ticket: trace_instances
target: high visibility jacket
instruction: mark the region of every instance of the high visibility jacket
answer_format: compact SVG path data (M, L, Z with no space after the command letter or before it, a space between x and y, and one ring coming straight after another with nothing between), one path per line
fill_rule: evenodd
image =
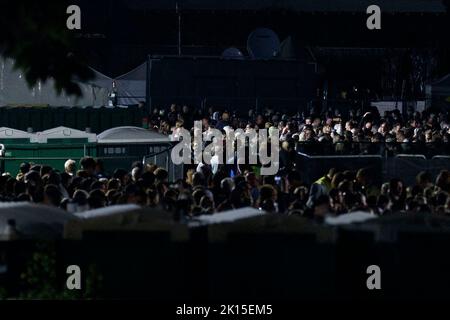
M331 178L330 180L327 176L323 176L314 182L315 184L319 184L320 185L325 189L327 193L332 189Z

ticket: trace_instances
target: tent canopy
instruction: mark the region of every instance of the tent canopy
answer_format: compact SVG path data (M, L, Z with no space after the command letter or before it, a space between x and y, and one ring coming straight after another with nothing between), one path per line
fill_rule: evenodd
M118 77L114 78L107 76L96 70L91 68L94 74L94 78L86 83L78 83L82 92L82 97L70 96L63 92L59 95L54 87L54 81L51 79L44 83L39 81L34 87L30 88L22 72L15 68L13 59L6 59L0 56L0 106L14 106L25 105L38 106L38 105L79 107L92 106L96 107L108 105L109 95L113 90L113 82L115 82L119 105L133 105L145 100L146 96L146 82L147 62L143 63L139 66L127 73Z
M71 96L63 92L59 95L55 89L53 80L51 79L44 83L39 81L34 87L30 88L22 72L14 67L14 61L10 59L5 59L0 56L0 106L6 106L29 105L35 106L39 105L62 106L101 106L106 105L108 98L108 91L102 86L95 85L95 81L101 81L101 74L95 73L96 77L92 83L79 83L82 93L82 97Z
M94 69L92 69L96 75L95 79L91 81L93 85L104 88L109 92L111 92L115 89L118 98L117 101L118 105L134 105L138 104L146 99L147 64L147 62L145 62L132 70L124 74L114 78L105 75ZM115 83L115 88L113 88L113 83Z

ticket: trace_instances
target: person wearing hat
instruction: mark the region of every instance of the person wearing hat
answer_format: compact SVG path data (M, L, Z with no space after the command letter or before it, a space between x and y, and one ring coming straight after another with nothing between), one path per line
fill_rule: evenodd
M31 167L30 163L26 162L20 164L19 172L16 177L16 180L23 180L24 176L29 172Z

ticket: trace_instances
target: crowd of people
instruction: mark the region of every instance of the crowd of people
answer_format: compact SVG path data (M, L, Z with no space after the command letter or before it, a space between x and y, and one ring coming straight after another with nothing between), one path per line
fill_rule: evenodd
M70 212L76 212L119 204L136 204L161 210L172 216L176 220L186 219L205 214L212 214L244 207L254 207L271 213L300 215L315 221L322 221L324 217L359 211L380 215L401 212L431 212L450 215L450 172L443 170L436 178L425 172L418 173L415 185L407 186L400 179L393 179L381 185L374 184L374 177L377 173L365 168L354 171L338 171L332 168L322 177L309 186L302 182L302 171L306 168L297 168L290 170L283 176L260 176L251 169L246 169L242 172L231 177L226 165L220 166L217 172L213 173L209 165L199 166L188 170L184 179L169 182L169 176L167 171L154 165L144 165L140 162L136 162L128 169L116 169L110 178L101 171L101 162L86 156L78 164L71 159L66 162L64 171L60 172L48 166L23 163L16 177L6 174L0 177L1 201L26 201L59 207Z
M363 153L380 146L377 142L383 142L384 151L403 152L409 148L419 148L448 153L449 125L449 113L424 111L403 116L398 111L388 112L382 117L374 110L363 112L350 112L350 118L345 120L336 112L319 117L312 114L306 117L298 113L290 116L269 109L263 114L257 114L250 110L243 116L236 112L207 110L193 112L186 106L180 109L173 104L168 112L155 110L150 120L154 128L165 134L171 134L178 128L192 129L195 120L202 120L203 130L214 128L225 131L226 127L247 129L268 130L273 127L279 128L280 150L280 170L277 175L261 176L257 165L220 165L214 168L207 164L186 167L184 179L169 181L168 171L155 165L135 162L128 168L118 168L109 176L103 172L101 160L85 157L79 161L67 160L63 172L46 165L25 163L20 166L17 176L6 173L0 177L0 193L2 201L27 201L59 207L71 212L83 211L118 204L134 204L161 209L177 219L189 218L204 214L212 214L243 207L253 207L273 213L299 215L318 221L329 215L337 215L357 211L362 211L384 216L393 212L405 212L418 211L450 214L450 171L443 170L436 178L424 171L419 174L414 185L406 186L401 179L393 179L381 185L377 185L374 178L378 173L366 168L342 171L331 168L324 176L311 184L305 184L301 177L305 168L299 168L292 159L296 152L311 152L314 148L332 152ZM388 143L392 140L398 143L391 151Z
M398 109L387 111L381 116L376 106L363 110L362 108L352 109L344 114L339 111L340 108L331 108L324 112L320 111L316 108L312 108L306 112L281 112L270 108L258 113L252 109L244 113L237 110L227 110L210 108L206 110L198 109L192 110L186 105L181 108L174 104L168 110L155 108L150 117L151 126L162 133L169 135L176 129L182 127L189 130L193 127L194 121L202 121L204 131L213 128L221 130L227 127L235 129L263 129L278 128L280 135L280 141L289 143L290 147L296 151L311 155L341 155L376 154L388 156L399 154L423 154L428 157L436 155L450 155L450 116L449 111L427 109L421 112L416 112L410 109L403 114Z

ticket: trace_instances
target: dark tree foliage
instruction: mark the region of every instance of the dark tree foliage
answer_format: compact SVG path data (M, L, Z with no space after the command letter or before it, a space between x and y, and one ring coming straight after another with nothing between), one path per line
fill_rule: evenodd
M66 28L67 17L66 10L71 3L65 0L51 1L31 1L9 0L0 2L0 54L15 60L15 66L23 71L29 86L33 86L40 80L44 82L51 77L55 80L55 88L60 94L62 90L69 94L81 95L81 90L75 81L85 81L93 76L92 70L72 53L74 33Z

